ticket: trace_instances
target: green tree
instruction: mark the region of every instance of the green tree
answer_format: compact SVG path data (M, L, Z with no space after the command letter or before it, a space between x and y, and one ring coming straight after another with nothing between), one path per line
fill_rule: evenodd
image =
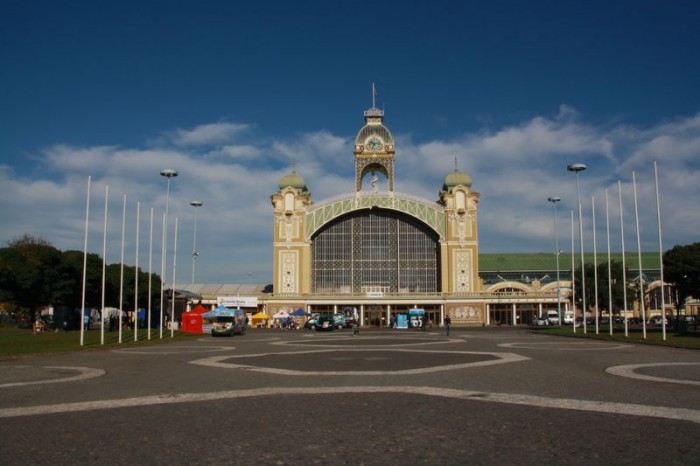
M663 254L664 274L664 281L675 285L677 292L677 309L683 304L688 297L700 297L700 242L684 246L677 245Z
M55 299L63 300L66 296L65 292L66 286L72 286L62 278L62 274L66 271L61 252L45 240L27 234L10 242L7 247L0 249L0 299L11 302L29 311L32 318L39 307L52 304Z
M612 313L617 315L624 305L624 291L623 268L621 262L611 261L610 266L612 279ZM599 311L611 309L609 301L608 284L608 265L606 261L597 265L598 285L598 305ZM585 264L586 302L589 311L595 309L595 270L593 264ZM580 267L576 272L576 291L577 303L581 304L582 291L581 270ZM628 295L628 308L633 297ZM629 278L629 270L627 270L625 275Z

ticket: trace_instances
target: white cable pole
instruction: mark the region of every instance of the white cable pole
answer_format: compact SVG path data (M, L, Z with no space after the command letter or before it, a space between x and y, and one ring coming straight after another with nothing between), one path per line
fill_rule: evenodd
M159 334L159 338L162 339L163 337L164 309L164 296L165 274L165 256L166 226L166 215L164 212L162 223L162 262L160 286L160 313Z
M609 216L609 211L608 190L606 187L605 192L605 202L606 224L607 255L608 269L608 303L609 325L609 334L613 336L613 323L614 319L613 310L612 287L611 253L610 233Z
M136 230L136 242L135 265L135 274L134 297L134 341L138 341L138 294L139 272L139 239L140 217L140 200L137 203Z
M123 194L123 216L122 220L121 241L121 249L120 272L120 286L119 309L119 335L118 339L119 343L122 343L122 324L123 302L124 261L124 250L125 236L126 214L126 194Z
M559 323L560 327L563 324L561 309L560 288L560 259L559 257L560 253L558 236L557 211L557 203L562 200L558 197L554 196L547 199L554 205L554 215L555 237L556 272L557 282L557 307Z
M174 336L175 320L175 294L176 272L177 243L178 225L178 219L176 216L175 221L174 246L173 255L173 276L171 300L171 314L170 318L171 334L171 338L175 337Z
M639 273L639 286L640 306L642 321L643 337L645 340L647 335L646 328L646 314L644 294L644 287L643 272L641 250L641 245L638 210L636 183L636 176L634 171L632 172L634 200L637 244Z
M86 287L87 267L87 256L89 221L90 195L91 187L91 175L88 178L87 192L86 207L85 224L84 247L83 270L82 292L80 326L81 330L80 337L80 346L84 346L85 316Z
M595 199L592 195L592 216L593 238L593 251L594 285L594 298L595 320L595 330L596 334L599 334L599 303L598 284L597 259L596 226Z
M582 303L583 325L583 331L585 335L587 332L586 311L587 313L586 292L585 275L584 252L583 227L582 218L582 205L580 199L579 177L577 172L576 176L577 180L578 217L579 227L580 253L581 272L582 294Z
M151 207L150 212L150 220L149 247L149 264L148 273L149 277L148 282L148 302L147 331L147 339L150 340L151 339L152 311L152 261L153 239L153 221L154 209L155 208Z
M620 211L620 225L621 241L622 261L623 287L623 306L625 315L624 318L624 326L625 336L629 337L628 329L627 306L628 308L627 295L626 268L625 246L624 235L623 206L622 201L622 189L620 180L618 180L619 209Z
M657 162L655 159L653 163L654 167L655 182L657 211L658 227L659 255L660 269L661 293L662 330L662 337L664 342L666 339L666 324L665 301L665 286L664 279L663 256L662 231L661 220L659 189L657 166Z
M108 196L109 188L107 184L105 187L105 202L104 217L103 240L103 252L102 281L101 304L101 344L104 345L105 336L104 333L104 328L105 320L104 322L105 304L105 287L106 265L106 251L107 231L108 209Z
M576 333L576 308L575 299L576 295L575 290L575 243L574 212L572 209L570 213L571 225L571 278L572 300L573 323L572 325L573 329L573 333Z

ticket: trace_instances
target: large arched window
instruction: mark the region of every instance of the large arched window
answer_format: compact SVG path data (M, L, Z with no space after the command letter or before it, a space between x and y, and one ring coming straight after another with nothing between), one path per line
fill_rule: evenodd
M328 223L312 239L312 288L315 293L347 293L386 292L397 293L436 292L440 290L439 237L433 230L413 217L394 211L377 209L352 212Z

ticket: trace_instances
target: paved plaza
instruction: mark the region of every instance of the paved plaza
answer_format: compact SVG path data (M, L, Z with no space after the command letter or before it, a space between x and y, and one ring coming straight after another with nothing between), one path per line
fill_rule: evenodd
M166 345L21 357L0 361L0 453L4 464L343 464L355 465L426 464L697 464L700 460L700 351L538 335L523 329L454 329L449 337L436 329L426 331L367 329L354 338L349 330L326 332L251 329L246 335L229 338L202 337L195 341L177 341Z

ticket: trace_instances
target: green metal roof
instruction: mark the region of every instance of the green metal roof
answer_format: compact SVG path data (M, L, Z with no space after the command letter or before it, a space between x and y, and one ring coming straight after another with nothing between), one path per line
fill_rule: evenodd
M481 253L479 257L479 272L529 271L547 271L556 270L556 257L554 253L503 253L485 254ZM642 252L642 266L644 270L659 270L659 254L654 252ZM626 266L630 270L639 269L637 253L626 252L625 257ZM560 270L567 270L571 269L571 253L561 253L560 258ZM597 253L597 264L607 263L607 252ZM593 253L584 253L584 260L586 264L593 264ZM611 253L611 261L622 262L622 253ZM575 256L575 267L580 268L580 256L577 252Z

